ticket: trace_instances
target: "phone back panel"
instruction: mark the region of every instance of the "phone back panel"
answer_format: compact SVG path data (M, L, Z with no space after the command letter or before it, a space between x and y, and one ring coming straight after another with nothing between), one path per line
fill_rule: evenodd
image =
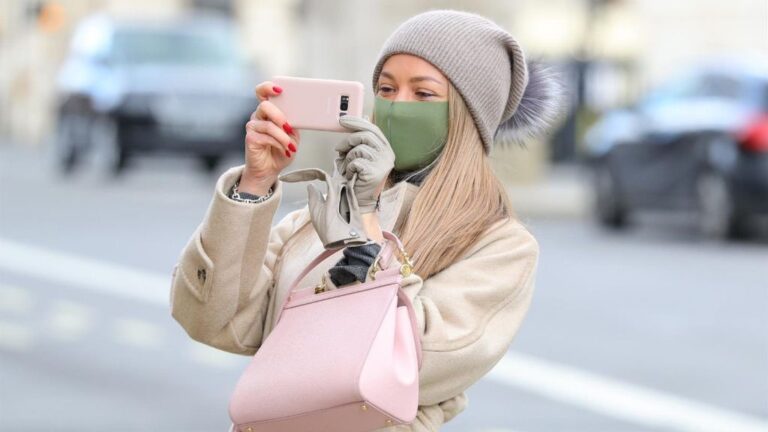
M269 100L284 113L289 124L294 128L342 132L349 132L346 128L339 125L338 120L341 115L363 116L363 109L364 86L361 82L282 76L275 76L271 80L283 89L282 94L275 96L271 96Z

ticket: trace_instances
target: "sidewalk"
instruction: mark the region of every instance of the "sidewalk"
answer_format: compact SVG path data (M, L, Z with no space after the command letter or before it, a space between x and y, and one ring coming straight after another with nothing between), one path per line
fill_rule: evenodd
M589 173L585 167L574 165L554 166L541 179L528 183L507 183L507 191L513 203L515 211L522 217L545 218L588 218L591 212L592 192Z

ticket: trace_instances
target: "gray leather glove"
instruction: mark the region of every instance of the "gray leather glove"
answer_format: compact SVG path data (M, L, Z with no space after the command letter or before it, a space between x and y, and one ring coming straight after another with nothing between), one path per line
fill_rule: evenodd
M296 182L318 180L324 180L327 186L327 193L325 198L312 183L307 185L308 197L308 204L312 223L326 249L334 249L365 244L369 239L364 231L357 202L354 196L354 177L351 184L342 176L329 176L324 170L317 168L307 168L293 171L283 174L278 177L283 182Z
M342 175L349 180L357 173L357 179L353 188L361 213L370 213L375 211L381 188L383 183L394 166L395 155L388 141L381 130L373 123L362 118L346 115L339 118L339 124L353 131L336 145L335 149L338 153L335 163L336 172Z

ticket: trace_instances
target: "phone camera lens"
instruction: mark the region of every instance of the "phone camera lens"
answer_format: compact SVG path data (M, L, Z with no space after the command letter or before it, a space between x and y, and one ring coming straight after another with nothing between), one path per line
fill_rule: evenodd
M341 96L340 110L345 111L348 109L348 104L349 96L348 96L344 95L346 96Z

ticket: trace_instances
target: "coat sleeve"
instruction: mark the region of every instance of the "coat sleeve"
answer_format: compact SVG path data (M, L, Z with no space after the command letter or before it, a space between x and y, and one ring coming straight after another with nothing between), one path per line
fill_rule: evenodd
M229 169L218 178L210 204L204 217L181 252L173 271L170 296L171 314L192 339L226 351L247 355L253 355L261 344L268 304L273 291L273 269L284 242L294 231L302 213L301 209L289 213L273 228L272 221L281 201L283 185L278 179L270 198L260 203L243 203L232 200L227 195L232 186L242 173L244 164Z
M534 288L539 252L538 242L517 220L510 220L493 230L470 249L462 259L424 281L415 273L403 279L403 289L412 301L421 334L423 361L419 376L420 382L419 405L434 405L456 397L487 373L507 352L529 308Z

